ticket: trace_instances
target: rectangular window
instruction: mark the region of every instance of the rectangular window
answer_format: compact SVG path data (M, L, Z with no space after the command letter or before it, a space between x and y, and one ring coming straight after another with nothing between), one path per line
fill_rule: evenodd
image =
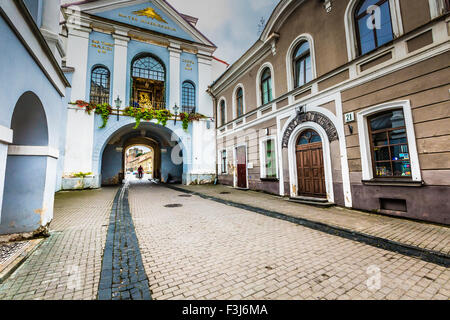
M271 139L264 142L265 153L264 154L265 160L264 158L265 164L265 177L263 178L277 178L276 156L275 149L275 139Z
M379 113L368 118L369 124L369 131L371 143L374 177L379 178L388 178L397 177L410 178L412 175L411 170L410 153L409 149L404 115L402 109Z
M224 149L221 153L221 172L222 174L226 174L227 172L227 151L225 150Z

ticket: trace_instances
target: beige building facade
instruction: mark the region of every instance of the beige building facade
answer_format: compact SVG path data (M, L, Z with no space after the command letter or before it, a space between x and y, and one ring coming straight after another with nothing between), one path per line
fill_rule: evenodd
M217 170L220 183L287 196L299 201L333 204L363 210L445 224L450 224L450 95L449 91L450 33L449 0L341 0L337 1L301 0L282 0L275 9L259 39L245 54L211 85L210 94L215 98L215 114L217 129Z

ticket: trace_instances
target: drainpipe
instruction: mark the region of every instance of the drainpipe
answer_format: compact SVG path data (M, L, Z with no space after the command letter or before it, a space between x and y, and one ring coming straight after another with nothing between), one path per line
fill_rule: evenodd
M217 130L218 126L217 121L217 113L216 115L217 107L217 99L215 95L212 92L211 86L208 86L207 93L212 97L213 101L214 110L213 111L215 125L215 136L216 152L215 156L216 160L216 167L215 165L216 174L215 185L218 180L218 170L217 153L218 149L217 136Z

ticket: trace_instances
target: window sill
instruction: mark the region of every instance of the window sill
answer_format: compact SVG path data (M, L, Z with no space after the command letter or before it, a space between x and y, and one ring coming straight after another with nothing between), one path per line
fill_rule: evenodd
M363 185L372 186L388 186L409 187L420 187L424 186L424 182L422 181L415 181L408 179L394 179L390 178L386 179L381 179L377 178L379 179L366 180L362 180Z
M279 179L277 178L261 178L260 180L264 182L279 182Z

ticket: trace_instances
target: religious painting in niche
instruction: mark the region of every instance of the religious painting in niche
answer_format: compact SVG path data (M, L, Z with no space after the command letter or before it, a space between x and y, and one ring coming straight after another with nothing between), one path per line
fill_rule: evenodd
M166 109L165 98L165 67L161 62L152 56L147 55L134 60L132 68L132 105L148 108L161 109Z

